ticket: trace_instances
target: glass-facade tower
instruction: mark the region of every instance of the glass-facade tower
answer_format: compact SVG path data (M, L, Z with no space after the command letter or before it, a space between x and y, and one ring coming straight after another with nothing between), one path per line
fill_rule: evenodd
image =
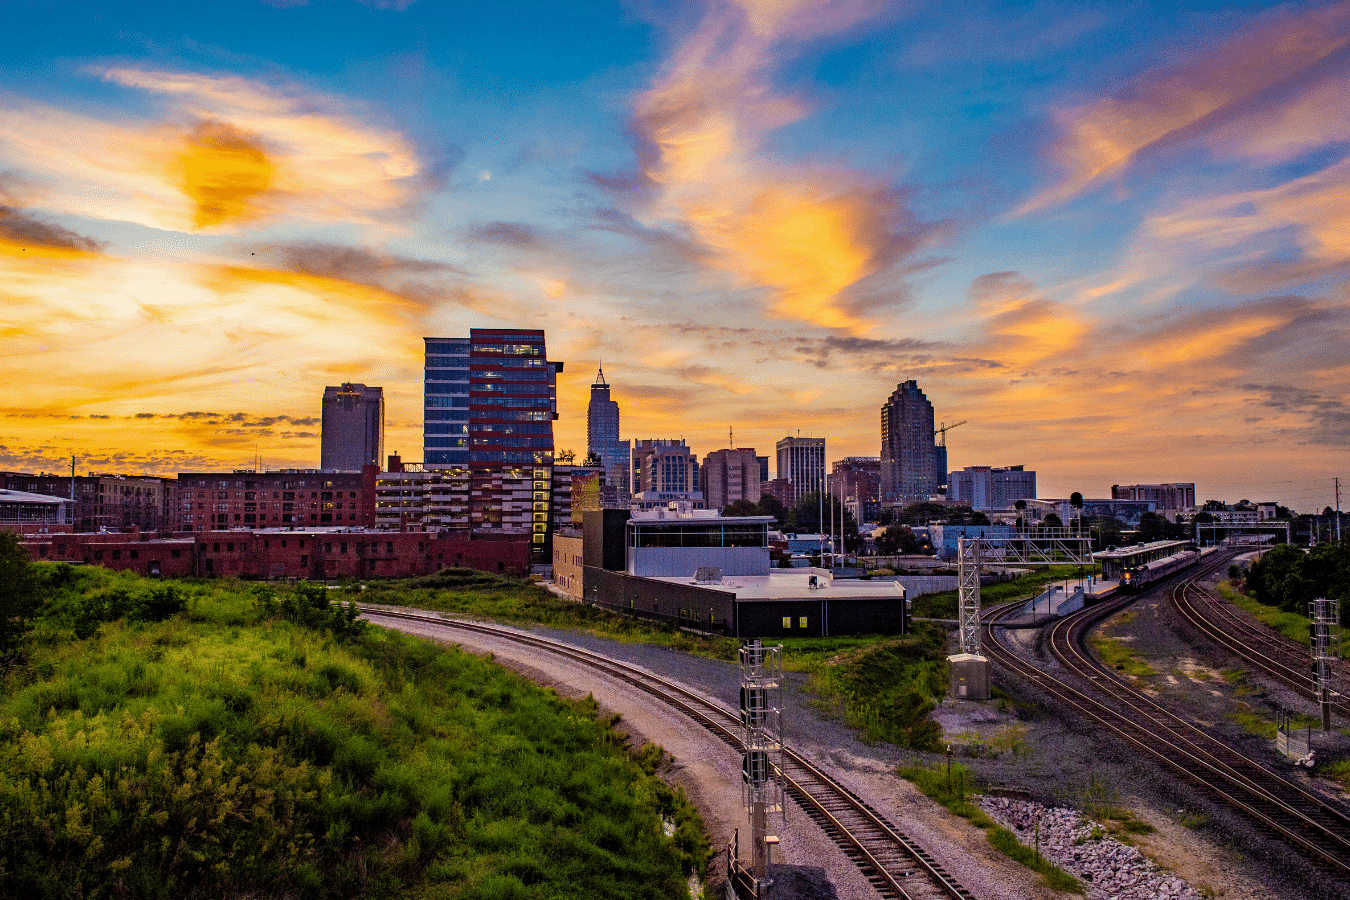
M477 530L529 533L539 562L547 558L552 507L553 425L556 414L556 377L564 364L547 360L544 331L519 329L472 329L469 338L426 338L424 463L428 468L466 470L469 480L468 527Z

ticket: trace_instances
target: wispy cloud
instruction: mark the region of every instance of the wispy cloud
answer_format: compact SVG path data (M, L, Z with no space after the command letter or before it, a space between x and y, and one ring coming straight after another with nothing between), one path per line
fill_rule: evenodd
M712 264L744 285L763 289L771 316L860 334L897 296L864 292L865 280L918 250L934 232L911 215L904 193L882 179L835 164L781 161L767 152L767 140L776 130L805 116L808 110L801 99L779 93L771 83L775 68L800 42L845 31L878 14L881 4L858 2L829 4L756 2L742 4L716 3L675 53L655 85L638 99L634 127L639 143L640 177L607 185L641 206L640 220L672 224L708 254Z
M1127 169L1144 154L1182 141L1219 153L1278 159L1331 140L1344 139L1350 100L1345 91L1346 48L1350 38L1350 4L1342 3L1325 9L1306 11L1280 10L1221 45L1208 48L1188 60L1145 74L1117 95L1063 108L1053 115L1060 136L1050 148L1060 170L1060 178L1026 202L1021 213L1057 204Z

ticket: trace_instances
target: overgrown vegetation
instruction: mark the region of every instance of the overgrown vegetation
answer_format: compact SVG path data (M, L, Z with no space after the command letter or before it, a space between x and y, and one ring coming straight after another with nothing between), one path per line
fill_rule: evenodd
M987 831L987 841L994 847L1016 861L1041 874L1047 886L1055 890L1077 893L1086 893L1081 882L1040 855L1037 849L1022 844L1013 832L995 824L991 818L966 798L973 785L968 785L968 769L964 766L956 765L949 768L940 764L932 767L914 765L899 769L897 774L915 784L920 791L952 812L969 820L975 826Z
M1232 581L1222 581L1217 586L1221 596L1289 639L1306 645L1310 643L1309 622L1306 604L1301 612L1287 610L1260 602L1238 586L1244 582ZM1350 642L1343 642L1341 649L1342 655L1350 658ZM1350 605L1350 600L1342 600L1342 614L1344 618L1344 608Z
M1350 624L1350 541L1323 543L1307 552L1288 545L1279 545L1265 553L1251 565L1246 580L1246 590L1257 602L1307 617L1309 601L1319 598L1341 599L1341 624ZM1302 640L1307 641L1306 631Z
M1077 803L1087 817L1102 824L1107 832L1123 843L1132 843L1131 836L1154 833L1157 829L1149 823L1139 818L1122 806L1118 789L1094 772Z
M809 685L823 714L839 716L867 741L892 743L904 747L921 750L938 750L942 737L941 728L928 717L946 690L945 661L946 632L931 623L917 623L914 633L903 637L784 638L786 669L807 673Z
M686 872L704 867L711 853L695 813L684 797L650 776L664 755L654 747L632 757L591 701L568 702L476 657L379 629L364 628L345 610L327 607L324 588L250 590L231 582L165 584L104 570L43 565L34 568L41 604L34 610L27 663L8 672L0 705L0 881L9 897L281 897L672 897L684 894ZM673 838L664 834L662 820L675 823Z

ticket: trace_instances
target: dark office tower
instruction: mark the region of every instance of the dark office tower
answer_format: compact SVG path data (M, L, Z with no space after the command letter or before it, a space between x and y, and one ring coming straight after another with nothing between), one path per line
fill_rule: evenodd
M786 479L791 486L792 503L811 493L825 491L825 438L785 437L776 443L776 472L778 479Z
M556 376L564 364L548 361L543 330L472 329L468 339L426 338L425 465L433 469L467 469L470 477L468 524L473 530L529 533L537 554L546 555L550 525L554 444L552 423L556 418Z
M606 474L607 484L617 489L621 497L631 493L630 480L630 442L620 440L620 415L618 403L610 398L610 389L600 369L591 387L587 424L588 452L599 457Z
M362 384L345 383L340 386L326 386L322 401L321 469L341 471L360 471L365 464L382 465L384 445L384 399L381 387L368 387Z
M882 503L899 503L906 504L925 501L936 492L938 486L933 407L915 381L909 380L899 385L881 410L881 461L880 482Z

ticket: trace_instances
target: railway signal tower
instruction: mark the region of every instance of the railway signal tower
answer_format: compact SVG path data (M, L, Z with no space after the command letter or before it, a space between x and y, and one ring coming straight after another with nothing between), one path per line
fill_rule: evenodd
M1310 636L1314 682L1321 711L1323 732L1330 731L1331 696L1333 675L1332 660L1340 658L1339 600L1320 598L1309 602Z
M785 823L784 788L782 770L783 743L781 694L782 672L782 646L765 647L756 639L740 648L741 676L741 715L744 750L742 791L744 804L749 814L752 844L751 874L760 887L770 885L771 847L778 842L777 836L769 833L769 817L776 814Z

